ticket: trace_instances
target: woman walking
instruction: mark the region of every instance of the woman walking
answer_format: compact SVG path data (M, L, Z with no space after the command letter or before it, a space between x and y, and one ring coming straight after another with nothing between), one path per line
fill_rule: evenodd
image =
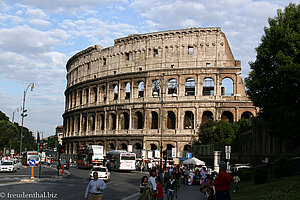
M175 178L174 174L172 174L169 180L166 184L166 185L165 189L167 193L167 200L174 200L174 195L177 199L177 193L178 189L177 182Z

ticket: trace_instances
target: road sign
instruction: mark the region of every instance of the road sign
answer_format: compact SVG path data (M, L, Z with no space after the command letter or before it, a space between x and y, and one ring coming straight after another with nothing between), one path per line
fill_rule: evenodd
M186 158L191 158L192 154L193 153L186 153Z
M176 158L177 156L176 157L177 149L178 148L172 148L172 158Z
M14 149L11 149L11 155L14 155Z
M231 153L231 146L225 146L225 152L227 153Z
M29 164L32 168L36 163L37 162L33 159L32 158L29 162Z

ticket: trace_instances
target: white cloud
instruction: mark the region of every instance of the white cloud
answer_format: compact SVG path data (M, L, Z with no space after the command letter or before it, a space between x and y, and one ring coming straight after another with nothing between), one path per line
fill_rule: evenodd
M51 24L51 22L45 20L39 19L33 19L29 21L30 24L36 27L41 28L46 28L50 26Z
M40 9L36 9L28 8L26 12L26 16L30 18L39 19L48 18L49 16L44 12Z

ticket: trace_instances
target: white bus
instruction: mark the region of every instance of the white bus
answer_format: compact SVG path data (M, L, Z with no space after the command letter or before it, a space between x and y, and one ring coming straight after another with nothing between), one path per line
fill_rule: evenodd
M109 170L117 170L132 171L136 169L136 155L135 153L131 153L123 150L112 150L114 151L110 151L106 154L106 158L108 162L107 165L107 166Z
M28 165L29 167L29 162L32 158L33 159L36 161L36 165L39 165L40 161L40 157L38 152L36 151L29 151L25 152L22 152L22 164L24 165Z

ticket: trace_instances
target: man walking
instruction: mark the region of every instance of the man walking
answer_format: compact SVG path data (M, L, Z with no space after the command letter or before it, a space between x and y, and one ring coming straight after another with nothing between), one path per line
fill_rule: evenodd
M226 162L225 161L221 161L219 165L219 168L220 172L217 176L213 183L215 187L216 193L216 200L231 200L230 191L229 192L230 187L230 183L234 181L232 176L226 172L227 166Z
M102 200L102 194L105 189L106 189L106 185L104 181L102 179L98 179L98 173L94 171L93 176L94 179L90 181L86 189L85 196L85 200L89 199L88 198L88 196L90 196L90 200Z

